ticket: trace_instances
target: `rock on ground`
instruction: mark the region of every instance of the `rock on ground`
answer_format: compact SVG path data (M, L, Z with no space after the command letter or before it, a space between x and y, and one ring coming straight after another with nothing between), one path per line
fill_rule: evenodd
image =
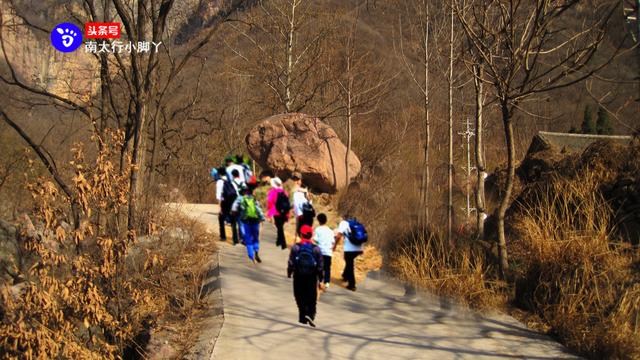
M286 179L294 172L300 172L305 183L314 190L327 193L333 193L347 186L360 172L361 166L359 159L352 151L349 156L349 181L346 180L346 173L345 160L347 149L332 128L317 118L301 113L291 113L272 116L262 121L250 131L245 140L250 155L261 167L272 170L279 176Z

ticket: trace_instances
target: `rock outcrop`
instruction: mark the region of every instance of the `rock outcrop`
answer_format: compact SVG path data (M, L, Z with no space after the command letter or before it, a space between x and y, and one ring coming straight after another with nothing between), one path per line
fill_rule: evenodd
M346 172L345 161L347 150L332 128L317 118L300 113L291 113L272 116L262 121L251 130L245 139L248 151L251 156L261 167L271 170L279 176L285 179L290 177L293 172L300 172L305 183L315 191L327 193L333 193L347 186L360 172L361 166L359 159L352 151L349 156L349 181L346 180Z

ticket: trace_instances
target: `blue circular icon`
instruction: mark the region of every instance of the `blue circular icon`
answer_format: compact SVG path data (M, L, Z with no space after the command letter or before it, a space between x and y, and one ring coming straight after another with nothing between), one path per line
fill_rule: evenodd
M60 23L53 28L50 35L51 42L54 48L61 52L72 52L76 50L82 43L82 32L75 24L71 23Z

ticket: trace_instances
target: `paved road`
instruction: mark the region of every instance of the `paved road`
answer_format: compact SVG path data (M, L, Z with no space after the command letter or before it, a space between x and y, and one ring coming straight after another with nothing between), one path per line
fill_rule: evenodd
M562 346L546 337L532 332L512 318L502 315L480 315L439 300L430 299L406 300L402 287L392 281L368 278L355 293L336 286L330 288L328 293L323 294L319 302L315 329L297 323L297 311L293 297L290 280L286 278L286 263L288 252L275 247L274 232L271 224L266 224L262 235L261 246L262 264L254 265L248 261L244 246L221 245L221 273L225 320L213 354L214 359L386 359L452 359L513 358L542 359L575 358L564 350ZM207 223L214 232L216 225L215 207L211 205L184 205L184 212Z

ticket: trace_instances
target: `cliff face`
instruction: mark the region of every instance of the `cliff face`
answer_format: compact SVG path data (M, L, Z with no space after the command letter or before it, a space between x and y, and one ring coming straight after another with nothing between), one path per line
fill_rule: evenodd
M0 5L4 27L3 36L6 57L21 81L29 85L75 101L88 101L97 89L97 61L89 54L85 53L83 47L72 53L60 53L52 47L49 40L49 34L36 28L50 29L57 23L69 20L70 13L80 10L75 4L67 2L64 6L57 1L42 1L32 7L28 6L30 1L16 2L17 9L34 27L26 25L23 20L6 2L2 1Z
M89 101L99 90L99 63L94 55L86 53L83 46L71 53L62 53L55 50L50 43L48 31L61 22L72 22L84 27L76 19L86 18L85 12L79 0L14 0L15 8L11 7L8 1L0 0L0 7L4 28L3 35L6 55L17 76L22 82L75 101ZM211 1L199 0L182 0L175 3L168 21L167 32L171 38L180 38L183 42L190 41L219 11L218 0ZM110 17L116 18L115 10L112 5ZM137 1L131 0L131 5L134 9ZM25 24L24 18L31 26Z

